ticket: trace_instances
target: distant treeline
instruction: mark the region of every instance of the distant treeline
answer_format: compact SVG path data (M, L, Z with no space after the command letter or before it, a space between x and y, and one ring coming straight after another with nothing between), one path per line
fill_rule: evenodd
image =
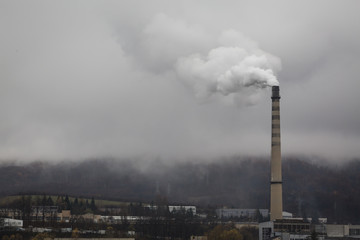
M73 198L69 198L69 196L48 196L45 194L43 195L28 195L14 196L14 198L7 198L0 200L0 208L4 208L17 209L23 211L23 214L27 214L30 215L32 209L37 207L41 208L49 206L57 206L57 212L61 212L63 210L71 210L72 213L75 214L96 213L97 209L94 198L88 199L77 198L77 197Z
M156 161L149 163L128 160L98 159L79 162L54 163L38 162L21 165L4 164L0 166L0 195L4 196L22 193L34 193L90 197L97 199L102 199L149 202L163 201L173 204L194 204L200 206L247 208L269 208L269 201L270 163L268 159L260 158L247 158L233 157L210 162L181 162L170 164L165 161ZM329 222L346 223L360 223L360 189L358 185L360 181L360 160L354 160L337 167L327 165L316 160L292 157L283 160L283 186L284 210L291 212L300 217L327 217Z

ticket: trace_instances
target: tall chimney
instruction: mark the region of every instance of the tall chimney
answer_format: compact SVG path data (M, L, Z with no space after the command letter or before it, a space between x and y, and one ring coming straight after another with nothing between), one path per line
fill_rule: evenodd
M281 157L281 153L280 120L280 101L279 86L273 86L272 89L272 126L271 149L271 188L270 211L270 220L273 221L277 219L282 219L282 213L283 209L282 200L282 188Z

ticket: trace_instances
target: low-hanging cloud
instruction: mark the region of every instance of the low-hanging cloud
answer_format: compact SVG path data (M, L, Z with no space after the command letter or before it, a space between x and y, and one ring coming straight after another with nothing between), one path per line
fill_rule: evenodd
M283 153L315 154L329 157L360 156L360 114L358 108L360 83L359 76L360 29L355 25L359 22L358 3L347 4L325 1L296 3L280 0L268 2L236 1L226 4L221 1L173 1L157 0L141 8L145 3L136 0L112 1L80 1L74 5L72 1L0 1L0 24L2 31L0 69L0 159L54 159L111 156L118 157L151 156L169 159L208 158L238 154L269 155L271 100L268 85L275 85L278 78L281 86L282 131ZM256 103L252 108L237 107Z

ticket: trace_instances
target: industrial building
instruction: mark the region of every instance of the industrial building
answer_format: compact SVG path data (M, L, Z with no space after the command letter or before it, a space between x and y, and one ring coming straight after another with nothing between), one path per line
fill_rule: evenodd
M267 209L234 209L222 208L220 209L216 209L216 213L219 218L250 218L248 219L256 218L259 213L263 218L268 218L269 214L269 210Z
M194 216L196 213L196 207L194 206L183 206L177 205L179 206L168 206L169 212L172 213L181 212L188 213L192 213Z
M293 240L306 239L311 235L310 228L310 223L302 220L292 219L277 219L279 220L264 222L259 224L259 240L268 240L276 238L279 238L283 240Z
M348 224L344 225L334 224L320 224L315 226L315 229L317 233L327 239L332 238L360 238L360 225L354 225Z
M17 229L22 228L23 226L23 220L14 219L8 218L0 218L0 231L4 230Z

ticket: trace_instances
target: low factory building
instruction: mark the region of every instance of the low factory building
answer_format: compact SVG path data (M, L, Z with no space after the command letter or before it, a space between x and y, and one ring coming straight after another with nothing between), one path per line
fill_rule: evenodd
M311 234L310 227L310 223L302 220L294 219L276 219L278 220L265 222L259 224L259 240L269 240L278 238L284 240L300 240L307 239Z
M216 213L219 218L255 218L256 216L260 214L263 218L267 218L269 215L269 210L267 209L238 209L222 208L220 209L216 209Z

